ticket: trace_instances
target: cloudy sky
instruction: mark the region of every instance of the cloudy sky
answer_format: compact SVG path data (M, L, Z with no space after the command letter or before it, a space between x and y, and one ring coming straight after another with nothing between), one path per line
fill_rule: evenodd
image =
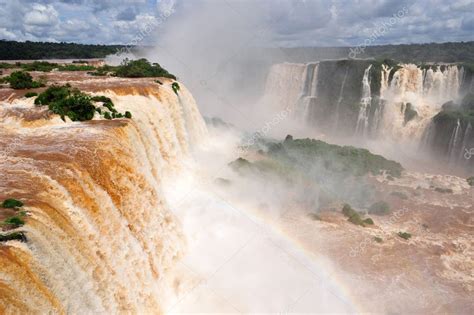
M370 39L369 44L460 41L474 41L474 0L422 0L418 1L396 0L359 0L355 1L331 0L152 0L0 0L0 39L18 40L115 44L150 44L160 39L160 32L166 32L167 25L176 25L177 21L186 27L187 16L196 14L202 6L202 2L215 2L217 7L212 16L208 16L206 22L220 28L226 19L219 19L218 15L222 12L222 16L233 14L249 25L258 21L260 27L264 25L273 45L284 46L354 46Z

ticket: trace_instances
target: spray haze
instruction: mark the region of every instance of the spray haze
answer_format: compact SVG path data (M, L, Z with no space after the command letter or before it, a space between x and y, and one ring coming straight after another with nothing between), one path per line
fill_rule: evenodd
M371 46L379 43L424 42L439 35L420 39L437 7L442 7L442 17L436 19L436 33L459 26L459 39L470 24L464 14L471 6L460 0L448 6L420 1L407 6L406 1L359 2L278 0L246 1L217 0L103 1L50 2L29 7L39 20L44 12L57 12L59 28L65 12L88 10L103 22L111 18L127 42L100 67L95 60L86 66L2 63L0 94L0 169L4 175L0 185L0 313L157 313L172 314L289 313L466 314L472 311L474 256L472 242L474 146L474 90L473 43ZM47 84L32 90L12 89L16 70L31 72L32 80ZM89 120L77 119L76 109L92 112ZM55 70L39 72L44 65ZM64 71L96 68L92 71Z

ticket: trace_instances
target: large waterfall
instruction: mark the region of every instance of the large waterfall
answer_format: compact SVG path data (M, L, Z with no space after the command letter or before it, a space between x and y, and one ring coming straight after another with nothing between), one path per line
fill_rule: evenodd
M468 77L465 70L461 65L445 65L419 66L412 64L380 63L369 60L332 60L305 64L277 64L272 67L268 76L264 100L272 100L272 105L281 108L295 106L298 119L309 127L360 138L390 139L396 142L402 141L417 144L434 136L426 135L436 128L428 128L434 117L443 109L442 105L450 101L457 102L472 89L473 78L471 73ZM448 149L447 156L459 156L464 142L470 143L471 139L465 139L465 135L472 136L467 130L468 123L462 123L458 125L451 124L446 132L454 136Z
M356 133L361 134L365 136L369 126L369 108L372 99L370 83L370 79L369 75L372 65L369 65L365 71L362 81L362 93L359 112L356 129Z
M176 171L188 156L190 149L206 137L206 128L190 93L182 86L177 96L169 86L154 84L132 87L122 85L93 91L111 98L119 111L129 110L134 115L132 120L94 120L87 122L65 122L34 105L31 101L25 98L2 103L0 107L0 147L2 154L0 165L2 180L0 184L0 199L12 198L21 199L27 213L25 225L9 232L23 232L27 242L11 241L0 243L0 312L12 314L29 313L160 313L167 272L181 255L185 245L179 225L169 210L162 194L161 178Z

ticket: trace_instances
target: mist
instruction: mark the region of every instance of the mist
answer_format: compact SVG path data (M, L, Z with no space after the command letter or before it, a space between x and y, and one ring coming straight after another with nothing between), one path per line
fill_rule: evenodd
M342 224L338 215L344 204L350 204L363 217L376 220L385 229L396 229L396 224L372 214L370 206L386 199L399 211L405 210L393 196L392 185L402 190L408 187L450 187L448 181L415 175L407 182L395 180L389 170L364 176L347 171L347 165L338 162L342 154L366 155L365 151L355 151L352 145L401 163L406 170L467 175L464 168L447 168L420 144L427 136L429 123L445 102L454 99L459 102L466 93L455 69L449 70L424 70L414 65L373 65L374 59L346 60L340 51L331 56L285 49L275 46L279 19L289 20L292 10L269 10L273 3L259 2L194 1L190 3L177 2L173 7L173 12L155 34L155 47L144 51L145 56L169 69L192 91L202 113L207 119L209 138L203 146L193 152L194 159L182 175L165 181L167 200L182 224L188 243L188 252L177 271L180 286L175 288L175 300L167 305L169 312L199 311L204 312L335 312L350 313L369 309L374 312L405 312L426 309L428 302L441 297L437 292L432 292L411 307L392 301L409 299L420 290L427 290L422 283L364 271L360 273L340 266L353 258L352 254L364 250L349 248L339 233L327 239L328 227L318 222L325 222L332 227ZM311 138L347 147L327 157L307 158L310 154L285 144L287 135L293 135L288 139ZM361 237L356 248L379 237L379 231L368 229L369 233ZM352 263L362 269L376 261L379 254L372 253L370 264L365 257ZM361 107L356 121L348 108L354 103ZM407 122L408 106L417 113L412 122ZM433 274L422 273L423 283L431 281ZM380 294L378 299L368 302L363 296ZM284 155L275 154L277 146L283 147ZM352 297L342 288L351 285ZM459 151L461 147L454 147L451 140L449 149ZM301 59L308 63L285 63ZM427 72L434 77L425 83ZM306 141L303 146L319 145ZM410 289L396 288L403 283ZM409 192L415 197L420 192Z

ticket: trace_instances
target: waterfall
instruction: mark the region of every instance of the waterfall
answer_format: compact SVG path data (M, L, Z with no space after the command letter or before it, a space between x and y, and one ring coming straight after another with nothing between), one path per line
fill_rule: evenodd
M349 68L350 67L347 67L345 73L341 86L339 96L336 105L335 116L334 121L334 125L333 129L336 130L337 130L339 123L339 115L340 105L343 99L343 96L345 83L347 79Z
M451 65L444 68L443 72L439 66L434 70L430 67L426 72L423 82L423 96L434 102L441 104L451 100L455 100L458 96L461 85L463 72L458 69L459 66Z
M370 106L372 99L371 95L370 78L369 76L372 65L369 65L364 72L364 75L362 81L362 91L361 95L360 106L357 123L356 128L356 134L360 134L366 137L369 121L369 114Z
M371 126L371 130L370 130L373 135L377 135L381 121L382 121L383 117L385 102L385 96L389 88L389 76L392 69L383 63L381 73L381 78L380 93L378 102L377 107L374 112L373 119Z
M10 241L0 244L0 286L1 290L0 311L11 313L159 313L163 303L168 272L182 255L185 245L179 224L168 208L162 193L161 180L167 173L171 175L181 167L193 146L204 140L207 132L194 100L183 85L178 98L169 87L153 87L145 88L119 87L100 92L112 99L118 111L130 110L134 118L108 121L100 119L87 122L64 122L33 105L31 100L20 99L0 105L0 149L4 157L0 161L2 180L0 184L0 197L22 199L27 213L26 224L15 230L24 232L28 242Z
M460 139L462 131L460 120L458 119L456 123L456 125L452 133L452 135L449 144L448 150L449 162L451 163L456 162L457 158L458 160L458 155L456 149L458 149L458 146Z
M266 80L265 91L262 102L263 106L272 108L279 111L293 106L297 104L302 92L303 87L305 84L306 73L309 75L314 75L307 72L307 66L303 64L285 63L280 64L276 64L271 67Z
M463 161L466 150L470 151L471 148L468 148L470 139L472 135L472 127L471 123L468 123L464 135L462 139L463 140L462 142L460 154L459 159Z
M278 109L296 105L296 113L293 117L308 124L317 124L319 128L328 128L324 132L339 131L350 133L355 132L360 135L372 135L379 138L411 142L419 144L433 117L438 113L445 102L459 99L464 82L465 71L457 65L429 66L418 66L414 64L402 64L392 67L383 64L379 67L366 61L333 60L306 64L279 64L272 66L267 81L264 99L268 100L267 105L274 106ZM371 90L370 78L374 71L380 71L380 91ZM362 81L362 89L356 92L355 85ZM401 110L403 106L407 109L410 103L408 112ZM357 78L347 78L357 73ZM340 126L343 118L345 126ZM358 109L354 109L357 101Z
M304 122L308 119L310 107L312 103L317 97L317 91L318 69L318 63L310 63L306 65L303 75L302 84L302 90L296 105L296 115L298 119Z

